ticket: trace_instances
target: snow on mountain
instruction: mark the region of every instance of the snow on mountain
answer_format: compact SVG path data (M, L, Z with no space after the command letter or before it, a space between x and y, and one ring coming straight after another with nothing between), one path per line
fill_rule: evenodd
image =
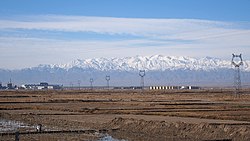
M94 84L100 86L106 85L106 81L105 76L109 74L112 78L111 85L118 86L136 86L140 84L140 78L138 74L138 70L143 69L147 71L145 79L145 85L191 85L218 86L216 85L230 86L233 84L234 72L231 63L231 59L225 60L209 57L199 58L195 58L180 56L169 56L155 55L153 56L141 56L118 58L106 58L84 59L85 60L78 59L66 64L40 65L36 67L17 70L0 70L0 80L3 82L8 82L10 78L14 79L16 84L46 82L67 85L73 83L77 84L80 79L82 85L88 86L90 77L94 79ZM242 84L246 85L250 85L250 66L249 68L250 61L246 60L245 59L243 67L241 67Z
M195 58L180 56L179 57L175 56L169 56L156 55L152 56L140 56L120 58L102 58L88 59L82 60L78 59L66 64L45 65L39 66L41 67L60 68L65 69L67 70L75 67L85 69L93 69L103 71L135 71L143 69L150 71L165 70L176 70L180 69L189 70L203 70L205 71L221 69L229 69L233 68L232 63L231 65L231 60L224 60L216 58L209 57L199 58ZM250 60L244 61L244 64L241 70L249 72L250 70L250 65L249 67L250 61L248 61Z

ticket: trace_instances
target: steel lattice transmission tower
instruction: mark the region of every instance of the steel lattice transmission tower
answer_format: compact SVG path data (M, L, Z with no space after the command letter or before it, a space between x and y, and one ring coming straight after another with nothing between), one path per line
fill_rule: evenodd
M94 79L92 78L90 78L90 85L91 91L93 89L93 85Z
M78 80L78 85L79 91L81 88L81 82L82 81Z
M144 87L144 82L145 70L141 70L139 71L139 75L141 78L141 88L143 91Z
M240 66L244 65L243 64L242 54L238 55L232 54L232 64L235 68L234 73L234 80L235 94L238 95L239 95L241 87L241 83L240 70ZM236 60L237 59L239 60Z
M107 74L105 78L107 82L107 89L109 89L109 86L110 76L108 75Z

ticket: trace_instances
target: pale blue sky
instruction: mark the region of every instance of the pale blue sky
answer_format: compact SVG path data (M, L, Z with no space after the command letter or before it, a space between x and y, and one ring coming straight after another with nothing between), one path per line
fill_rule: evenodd
M92 16L116 17L139 18L185 18L213 20L234 21L250 21L249 9L250 11L250 0L0 0L0 13L1 17L12 15L38 15L48 14L69 15Z
M176 56L181 56L202 57L209 56L226 59L231 59L231 53L243 53L244 59L250 59L250 18L250 0L39 0L0 0L0 68L16 69L35 66L39 64L62 63L66 63L76 59L81 59L101 57L120 57L140 55L153 55L158 54Z

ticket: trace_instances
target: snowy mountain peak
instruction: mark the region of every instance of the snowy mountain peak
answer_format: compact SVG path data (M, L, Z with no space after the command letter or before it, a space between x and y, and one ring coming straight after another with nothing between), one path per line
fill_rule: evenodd
M75 68L90 69L94 69L102 71L109 71L113 70L124 71L135 71L143 69L148 70L154 71L161 70L175 70L179 69L192 70L202 70L206 71L220 69L229 69L233 68L232 63L231 65L231 60L224 60L216 58L209 57L199 58L195 58L184 56L168 56L158 55L154 55L152 56L137 56L133 57L115 58L106 58L84 59L78 59L66 64L62 64L50 65L51 68L56 68L54 67L65 69ZM242 69L242 70L246 71L250 71L250 66L249 68L250 61L244 61L244 65Z

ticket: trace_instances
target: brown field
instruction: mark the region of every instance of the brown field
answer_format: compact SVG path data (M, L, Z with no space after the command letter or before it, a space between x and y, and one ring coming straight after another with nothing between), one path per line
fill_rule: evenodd
M106 90L52 91L0 91L0 118L22 122L31 125L43 124L44 130L72 130L93 129L97 130L104 129L108 129L108 134L117 139L123 139L133 141L196 140L223 140L246 141L250 140L250 89L243 90L240 97L236 97L231 90L192 90L152 91L146 90L142 93L139 91L126 90L122 91L114 90ZM45 134L21 135L19 140L98 140L102 134L62 133L56 134ZM0 136L1 140L14 140L14 136ZM34 129L20 129L20 131L27 130L36 130Z

